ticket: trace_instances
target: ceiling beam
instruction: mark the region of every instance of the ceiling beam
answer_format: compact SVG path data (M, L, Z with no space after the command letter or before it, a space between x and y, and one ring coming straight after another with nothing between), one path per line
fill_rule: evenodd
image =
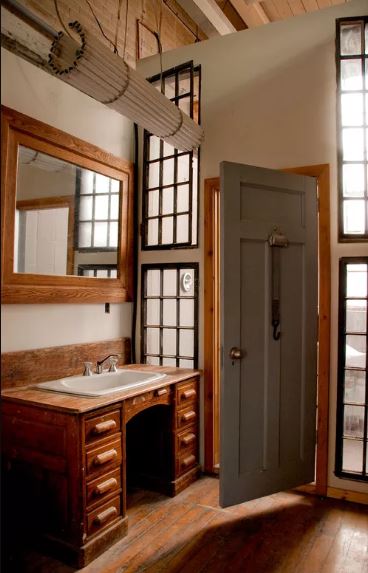
M178 2L187 13L201 28L209 37L216 35L224 35L236 32L236 29L218 5L215 0L178 0Z
M249 28L256 27L265 24L270 23L270 20L266 13L262 7L258 2L253 2L249 3L249 0L230 0L231 3L240 16Z

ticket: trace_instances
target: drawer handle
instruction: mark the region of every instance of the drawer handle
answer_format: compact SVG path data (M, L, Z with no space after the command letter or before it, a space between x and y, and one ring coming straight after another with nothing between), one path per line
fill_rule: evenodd
M116 507L112 506L98 514L96 516L94 520L95 524L99 526L103 525L105 523L110 519L118 514L118 511Z
M194 389L188 389L183 392L181 396L186 400L192 397L196 396L196 390Z
M162 396L167 394L168 392L169 391L165 388L160 389L156 390L156 396Z
M181 438L181 444L184 445L188 445L192 443L192 442L196 440L196 435L193 433L189 433Z
M116 428L117 425L115 420L111 419L106 421L96 424L93 429L93 433L95 434L99 434L107 432Z
M183 459L181 463L182 467L187 467L191 465L196 461L196 457L192 454Z
M96 495L102 495L107 492L113 489L116 489L118 484L117 480L115 478L111 478L109 479L104 481L97 485L94 491L95 496Z
M188 411L190 412L185 412L182 416L182 421L184 421L185 422L195 418L196 416L196 412L194 411Z
M97 465L102 465L116 458L117 456L117 451L114 449L112 449L97 455L94 459L94 464Z

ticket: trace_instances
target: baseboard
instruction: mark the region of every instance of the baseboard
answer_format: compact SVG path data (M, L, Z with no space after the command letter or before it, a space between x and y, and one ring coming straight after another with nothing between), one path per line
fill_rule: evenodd
M358 492L337 488L331 487L327 487L327 497L349 501L362 504L368 505L368 493Z

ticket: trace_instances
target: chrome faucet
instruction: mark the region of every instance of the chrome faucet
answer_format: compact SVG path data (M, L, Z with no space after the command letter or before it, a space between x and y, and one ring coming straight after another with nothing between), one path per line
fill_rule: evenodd
M110 365L108 371L111 372L116 372L117 370L116 366L118 362L119 358L118 355L111 354L106 357L102 360L101 361L97 361L96 366L96 373L99 374L103 373L103 366L104 362L110 358Z

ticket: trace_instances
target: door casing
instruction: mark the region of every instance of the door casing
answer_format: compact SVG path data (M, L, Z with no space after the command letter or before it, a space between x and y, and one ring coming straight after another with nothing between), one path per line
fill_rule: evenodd
M204 468L207 473L217 473L219 458L219 410L220 392L219 388L220 372L220 287L219 281L220 223L219 211L220 200L220 178L205 179L204 212L204 248L205 252L204 263L204 412L205 444ZM330 201L329 164L321 164L294 168L282 169L286 172L315 177L317 181L318 207L318 290L319 307L318 326L318 344L317 429L316 468L316 482L297 489L323 496L327 495L328 449L329 384L330 362L330 300L331 282L330 259Z

